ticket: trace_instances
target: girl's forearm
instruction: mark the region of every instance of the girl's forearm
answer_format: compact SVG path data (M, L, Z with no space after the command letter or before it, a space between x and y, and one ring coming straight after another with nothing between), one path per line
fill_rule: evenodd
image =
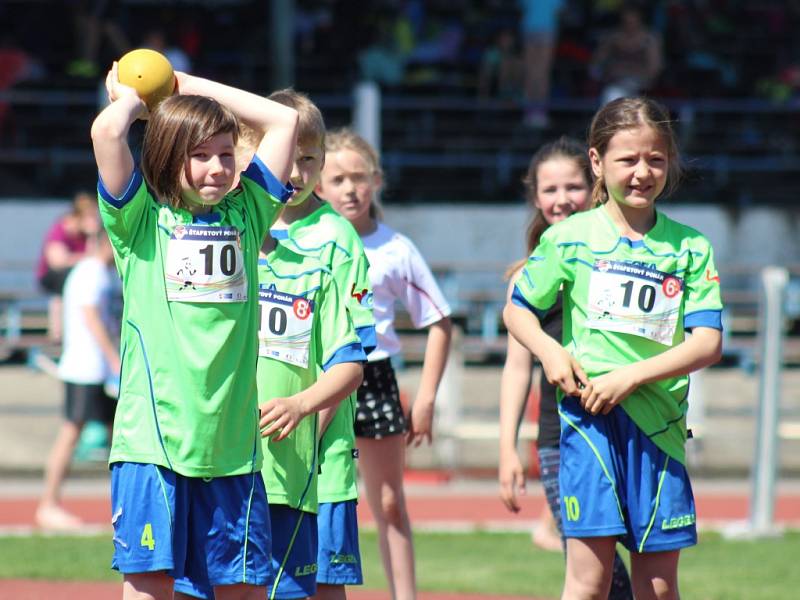
M418 393L434 399L444 372L449 354L452 329L450 318L445 318L430 326L427 341Z
M321 374L317 381L310 387L295 396L300 403L302 412L306 415L326 409L335 409L341 401L358 388L363 378L363 368L360 363L347 362L337 364Z
M721 332L712 328L698 327L684 342L656 356L634 363L633 376L638 386L669 378L688 374L718 362L721 356Z
M530 352L541 359L553 350L555 346L561 349L560 344L546 333L542 328L538 318L529 310L508 302L503 312L503 319L510 334L524 347Z
M96 117L91 129L91 136L95 158L100 176L107 191L117 197L124 193L134 169L134 161L127 140L129 129L134 120L145 111L144 101L132 94L117 99L109 105Z
M296 121L296 111L288 107L253 93L207 79L185 74L179 74L179 80L178 89L181 94L190 94L210 97L227 107L240 119L249 126L263 134L273 126L292 126Z
M500 394L500 452L516 452L520 424L526 400L530 390L531 380L532 356L523 346L510 337L508 343L507 358L501 375Z

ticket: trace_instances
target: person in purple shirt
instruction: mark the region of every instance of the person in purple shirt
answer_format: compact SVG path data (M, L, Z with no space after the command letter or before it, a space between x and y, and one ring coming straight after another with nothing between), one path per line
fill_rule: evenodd
M84 191L79 191L74 196L71 210L59 218L50 228L45 235L36 271L36 279L41 290L51 296L48 308L48 334L53 341L59 341L61 337L61 296L66 278L70 270L87 254L87 240L100 229L97 202L93 195Z

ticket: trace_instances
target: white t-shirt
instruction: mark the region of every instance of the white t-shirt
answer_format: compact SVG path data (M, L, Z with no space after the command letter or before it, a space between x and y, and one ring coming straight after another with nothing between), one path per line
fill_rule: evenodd
M113 339L118 337L119 325L117 314L119 289L119 281L115 271L96 257L89 256L79 261L70 272L66 280L63 292L63 343L58 372L61 379L70 383L83 384L102 384L113 375L99 345L87 326L82 308L93 305L98 308L103 322Z
M415 328L424 328L450 315L451 310L424 259L411 241L382 223L378 223L377 230L361 238L369 263L369 278L372 286L374 303L373 308L377 337L377 347L368 356L369 361L377 361L399 353L402 348L394 328L395 303L398 299L408 312Z

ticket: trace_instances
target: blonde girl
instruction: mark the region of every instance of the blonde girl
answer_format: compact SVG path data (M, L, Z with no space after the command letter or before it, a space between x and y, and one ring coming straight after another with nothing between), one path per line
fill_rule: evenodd
M383 183L378 154L365 140L350 130L344 129L327 134L325 164L318 189L320 196L330 202L333 208L349 220L361 237L370 266L369 276L374 296L373 306L377 335L377 347L369 354L363 382L358 392L355 428L359 453L359 462L368 502L377 522L382 560L393 599L408 600L417 597L412 534L403 489L403 473L406 444L420 445L424 441L431 442L435 398L448 356L451 333L450 309L437 285L429 268L411 241L382 222L377 197ZM419 387L407 420L402 408L391 357L402 350L393 324L395 300L402 301L416 328L428 328L428 338Z

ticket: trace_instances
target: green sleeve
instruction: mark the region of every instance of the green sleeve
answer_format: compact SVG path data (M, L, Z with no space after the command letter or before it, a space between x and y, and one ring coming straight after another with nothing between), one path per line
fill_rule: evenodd
M512 300L516 304L528 308L541 315L545 313L554 306L563 283L572 280L572 271L555 241L545 234L523 268L516 282Z
M147 216L146 212L153 202L140 171L138 169L133 172L128 188L120 198L115 197L107 191L101 179L98 184L98 202L101 218L110 240L119 258L125 260L130 253L143 229L142 226Z
M317 348L321 349L319 356L319 367L323 369L329 368L332 362L345 362L357 360L364 360L366 357L358 353L355 347L359 345L359 339L334 280L331 275L327 275L323 280L321 290L317 297L320 304L317 308L319 325L318 330Z
M349 314L355 329L361 339L364 349L368 352L375 346L374 319L372 311L373 299L372 289L368 276L369 264L360 241L358 239L358 244L353 247L350 256L345 256L343 252L336 255L342 257L332 265L331 270L340 294L345 300L345 306Z
M279 182L264 163L256 157L240 177L240 185L244 193L244 197L248 207L248 215L255 221L254 226L255 231L262 239L276 219L285 202L291 194L291 189Z
M721 318L722 305L720 289L720 278L714 262L713 249L704 238L700 251L694 253L684 280L684 329L690 329L696 327L711 327L717 329L722 329Z

